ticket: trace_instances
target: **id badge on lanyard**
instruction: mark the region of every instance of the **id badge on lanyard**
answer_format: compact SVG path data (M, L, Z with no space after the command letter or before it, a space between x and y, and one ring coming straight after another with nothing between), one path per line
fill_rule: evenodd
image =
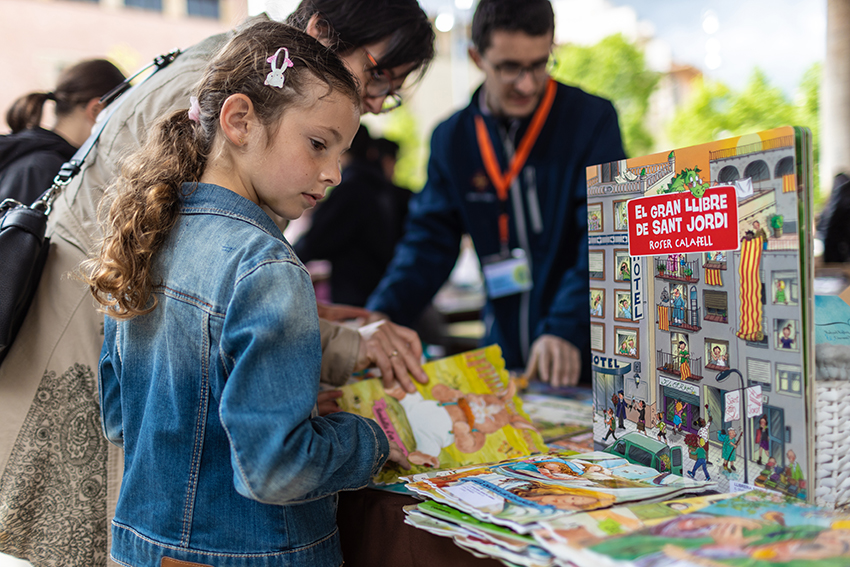
M494 299L529 291L532 287L531 271L525 252L518 248L506 253L493 255L482 259L482 267L488 298Z
M481 116L475 116L476 137L485 169L496 190L503 209L498 219L501 253L481 259L482 269L489 299L494 299L529 291L533 286L528 258L522 249L509 250L508 241L508 224L507 203L508 191L513 180L523 167L550 111L557 89L556 83L550 78L545 93L531 121L530 125L510 163L508 171L503 174L499 165L485 122Z

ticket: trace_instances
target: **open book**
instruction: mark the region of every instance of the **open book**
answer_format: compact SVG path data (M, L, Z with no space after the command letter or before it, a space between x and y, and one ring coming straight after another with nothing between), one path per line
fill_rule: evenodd
M496 344L428 363L422 367L429 377L429 384L416 384L417 393L406 393L399 386L387 392L377 378L343 386L343 397L337 401L343 410L376 420L391 441L396 442L414 466L413 470L405 471L393 463L385 467L374 480L377 485L397 482L399 475L504 460L547 450L543 440L522 408L522 402L516 394L516 387L505 369L500 349Z

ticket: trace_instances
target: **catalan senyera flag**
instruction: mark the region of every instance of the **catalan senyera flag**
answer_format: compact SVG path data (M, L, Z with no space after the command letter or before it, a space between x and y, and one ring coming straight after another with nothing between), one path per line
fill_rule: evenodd
M762 240L757 238L743 240L741 244L741 259L739 268L740 288L740 321L737 336L742 339L752 341L759 341L763 339L764 333L762 325L763 311L761 300L761 281L759 271L760 261L762 253Z
M689 361L686 359L680 363L680 379L685 380L691 376Z
M714 286L722 286L721 270L713 268L705 268L705 278L706 284Z
M787 174L782 177L782 192L789 192L796 191L796 177L794 173L790 174Z
M659 329L663 331L669 331L669 307L664 305L658 305L657 308L657 313L658 319Z

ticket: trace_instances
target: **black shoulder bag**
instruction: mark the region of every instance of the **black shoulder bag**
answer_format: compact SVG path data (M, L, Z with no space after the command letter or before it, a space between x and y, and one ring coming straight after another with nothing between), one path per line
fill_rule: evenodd
M50 242L45 236L48 219L54 200L80 171L82 165L99 138L106 123L121 101L113 102L131 88L131 81L154 66L154 71L145 77L139 84L172 62L180 54L178 49L158 57L154 61L127 79L100 99L108 114L101 119L91 135L68 162L64 163L51 186L30 207L13 199L7 199L0 203L0 364L4 360L22 324L37 289L47 256Z

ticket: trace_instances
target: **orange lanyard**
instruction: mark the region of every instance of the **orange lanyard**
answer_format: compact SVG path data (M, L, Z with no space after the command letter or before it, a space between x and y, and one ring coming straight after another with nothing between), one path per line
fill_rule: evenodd
M505 205L508 197L508 191L512 182L524 166L548 116L554 100L557 88L557 84L551 77L548 82L544 96L532 119L528 129L522 139L517 150L511 160L507 173L503 174L500 167L484 120L481 115L475 116L476 134L480 152L487 173L496 190L498 197L503 205L503 210L499 217L499 234L503 250L507 249L508 237L508 216Z

